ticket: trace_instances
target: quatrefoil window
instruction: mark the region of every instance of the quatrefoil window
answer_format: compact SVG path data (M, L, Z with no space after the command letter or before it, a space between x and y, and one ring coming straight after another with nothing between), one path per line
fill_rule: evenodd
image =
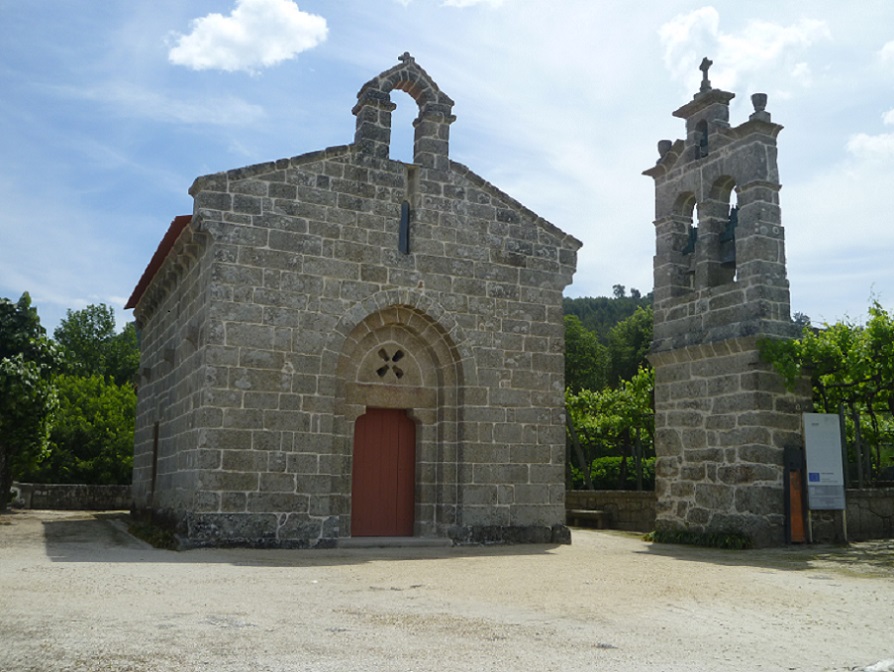
M392 356L382 347L378 352L379 357L386 363L376 369L376 373L380 378L384 378L390 370L399 380L404 376L404 372L400 367L396 365L405 355L404 351L397 349Z

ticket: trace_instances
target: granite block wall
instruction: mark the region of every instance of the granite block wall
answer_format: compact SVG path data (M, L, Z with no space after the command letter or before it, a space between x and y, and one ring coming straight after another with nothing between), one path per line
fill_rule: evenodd
M135 307L141 328L145 377L140 388L134 489L137 504L173 519L187 543L287 546L331 545L351 534L351 475L355 421L369 408L402 408L417 426L414 535L450 536L458 540L551 538L564 521L563 288L572 281L579 243L447 155L452 103L408 54L400 64L366 84L358 95L356 137L352 144L198 178L191 189L195 207L175 246ZM408 91L420 107L413 164L389 159L391 89ZM180 262L180 249L192 245L189 263ZM196 346L182 344L187 334L196 334Z

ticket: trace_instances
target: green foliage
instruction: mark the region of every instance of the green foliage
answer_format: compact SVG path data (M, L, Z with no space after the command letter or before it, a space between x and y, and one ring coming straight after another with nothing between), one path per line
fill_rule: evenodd
M31 305L30 296L25 292L16 304L5 298L0 299L0 510L6 505L14 475L41 460L46 454L48 446L48 435L56 405L56 394L53 378L53 370L58 361L58 353L54 345L47 340L36 311Z
M633 314L614 325L608 333L610 362L609 383L616 386L620 381L633 378L639 369L650 366L647 357L650 351L653 333L653 323L654 319L652 306L637 306Z
M637 476L633 460L627 460L627 465L623 456L606 456L592 459L590 475L593 487L598 490L612 490L616 489L631 490L637 490ZM642 487L645 491L654 489L654 469L655 457L647 457L642 460ZM585 481L584 477L579 468L572 466L572 489L579 489L583 488Z
M131 483L136 396L131 384L118 385L97 375L83 377L64 374L55 378L60 401L55 423L50 433L50 451L46 458L23 473L22 478L34 482L57 483L124 484Z
M836 413L842 408L848 409L848 432L852 439L855 431L854 418L859 418L861 441L873 447L874 467L877 474L890 460L891 447L894 443L894 318L876 302L869 309L869 317L864 326L842 321L817 330L805 327L799 340L764 340L759 343L762 359L771 363L791 390L803 376L809 376L812 385L814 406L818 412Z
M744 550L752 547L752 540L746 535L739 532L697 532L685 530L657 530L650 533L643 538L647 541L658 543L692 545L697 546L733 550Z
M114 312L112 308L104 304L98 304L76 311L69 310L53 335L65 352L65 369L67 373L86 376L99 375L113 380L120 385L132 380L139 366L139 349L134 325L129 323L121 333L116 335Z
M577 394L566 391L566 404L571 413L575 426L592 436L615 437L629 427L641 427L651 434L652 398L654 387L654 372L650 369L641 368L632 379L621 382L617 388L607 388L599 391L583 390Z
M600 343L595 333L583 327L578 317L573 315L566 315L564 319L565 329L565 375L566 387L576 393L584 389L600 389L606 385L609 362L608 349Z
M13 477L40 482L107 484L127 484L131 479L133 438L136 398L131 381L140 363L135 326L129 325L119 334L115 334L114 311L106 305L91 306L79 311L70 311L54 333L59 345L48 340L26 292L16 304L0 298L0 494L4 501Z
M119 335L115 333L114 310L103 303L75 311L69 310L54 334L63 355L54 382L58 390L59 405L55 421L49 429L47 447L40 459L23 465L19 473L20 478L37 482L108 484L125 484L131 481L133 439L136 396L131 382L139 366L139 349L134 325L129 323Z
M574 315L579 318L583 327L595 333L604 345L609 346L609 335L613 326L634 314L638 308L649 308L652 303L652 293L642 296L638 290L632 289L628 297L623 287L617 284L614 297L590 297L572 298L564 297L563 302L563 310L566 315ZM618 290L624 290L624 294L620 295Z
M629 380L623 381L615 388L606 388L597 391L583 390L576 394L566 389L566 406L584 449L586 463L591 465L591 473L607 477L612 463L608 462L595 464L598 458L615 457L619 460L613 487L627 487L631 473L635 480L634 459L638 446L643 458L654 457L654 420L653 401L654 375L651 369L642 368Z
M138 337L135 322L128 322L123 330L113 338L109 346L107 375L119 385L133 382L139 369L140 359L140 353Z

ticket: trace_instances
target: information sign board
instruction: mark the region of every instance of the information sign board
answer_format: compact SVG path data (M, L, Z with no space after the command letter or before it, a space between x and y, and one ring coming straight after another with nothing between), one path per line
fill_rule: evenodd
M838 415L831 414L803 413L803 419L808 497L808 507L812 510L846 510L844 471L842 454L840 420Z

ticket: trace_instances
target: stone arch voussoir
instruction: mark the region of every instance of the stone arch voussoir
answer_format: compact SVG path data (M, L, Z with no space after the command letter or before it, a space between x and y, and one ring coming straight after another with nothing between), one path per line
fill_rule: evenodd
M721 175L712 182L708 195L710 200L724 203L728 208L733 192L737 185L737 180L733 177L729 175Z
M451 313L438 303L425 295L411 290L396 289L378 292L359 303L346 313L335 327L327 351L330 355L331 369L343 374L346 359L359 342L370 332L389 325L398 325L411 331L426 342L438 356L440 365L448 365L456 368L455 384L474 384L475 370L470 364L473 356L465 334Z
M673 204L672 214L674 215L693 218L695 207L697 204L697 198L695 192L688 191L679 194Z

